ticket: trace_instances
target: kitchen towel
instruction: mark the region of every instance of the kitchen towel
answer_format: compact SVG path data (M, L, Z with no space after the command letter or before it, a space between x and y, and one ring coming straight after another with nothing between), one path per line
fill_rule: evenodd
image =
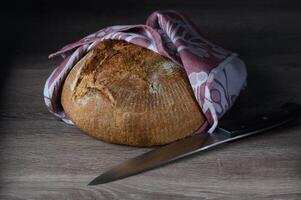
M206 117L207 121L195 134L199 134L206 130L211 133L217 126L218 121L231 107L246 84L247 74L245 66L242 60L238 58L238 55L208 40L188 18L175 11L168 10L164 11L156 11L149 16L145 24L133 25L121 25L111 26L100 30L74 43L67 45L57 52L50 55L49 58L60 56L65 60L53 71L47 80L44 89L44 100L49 111L67 123L73 124L71 120L66 116L60 102L60 93L65 79L72 67L88 52L97 46L101 41L108 40L122 40L144 47L170 59L184 68L188 77L196 99L201 109Z

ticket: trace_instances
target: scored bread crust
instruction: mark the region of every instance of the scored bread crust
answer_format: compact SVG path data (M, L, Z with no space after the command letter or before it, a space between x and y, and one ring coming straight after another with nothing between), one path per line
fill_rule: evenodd
M61 102L65 112L70 119L74 122L76 126L89 135L93 137L107 142L137 146L149 146L166 144L189 136L203 125L205 118L200 109L194 97L194 95L185 73L182 68L171 61L154 52L136 45L122 41L109 40L101 43L94 49L85 55L73 68L69 73L64 83L61 96Z

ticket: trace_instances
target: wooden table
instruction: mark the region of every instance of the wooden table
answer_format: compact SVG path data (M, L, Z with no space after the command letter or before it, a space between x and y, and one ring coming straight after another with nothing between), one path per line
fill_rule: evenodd
M142 23L147 15L154 9L172 8L184 12L213 40L238 53L246 63L249 75L247 89L241 96L231 111L225 117L225 121L239 119L265 111L276 109L283 103L290 101L301 103L301 8L290 2L263 3L261 2L241 3L228 0L226 5L220 5L215 1L201 4L196 1L185 5L170 2L158 5L147 2L141 9L136 6L128 6L123 10L109 6L102 9L92 6L79 13L80 7L66 13L62 9L55 12L55 7L46 8L41 6L39 11L32 9L32 13L20 12L15 16L19 28L23 29L23 33L15 33L17 41L7 64L10 70L6 71L6 78L1 89L0 120L0 199L212 199L235 199L239 200L270 199L301 199L301 127L300 120L288 126L273 131L219 147L157 169L119 181L93 187L86 186L89 181L115 164L145 152L151 149L114 145L95 140L84 134L76 128L59 121L48 112L44 104L42 93L45 80L60 60L47 61L47 54L68 43L109 24L121 24Z

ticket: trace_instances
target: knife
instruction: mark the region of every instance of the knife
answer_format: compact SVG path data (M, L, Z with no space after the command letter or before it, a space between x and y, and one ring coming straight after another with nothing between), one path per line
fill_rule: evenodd
M299 117L301 110L301 105L294 103L290 103L283 105L281 111L280 111L259 116L254 119L247 120L247 123L240 124L239 126L225 126L217 128L213 133L206 133L199 135L195 135L170 144L150 151L139 156L128 160L114 167L92 180L88 185L96 185L110 182L137 174L171 162L176 160L216 146L225 143L259 133L281 126Z

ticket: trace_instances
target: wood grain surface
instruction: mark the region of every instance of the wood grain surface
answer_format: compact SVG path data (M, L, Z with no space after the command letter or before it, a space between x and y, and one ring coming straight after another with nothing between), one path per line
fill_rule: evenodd
M282 128L236 142L230 143L148 172L104 185L94 186L86 186L89 181L115 164L145 152L151 149L114 145L95 140L84 134L76 128L59 121L48 112L44 104L42 93L45 80L60 60L47 60L47 54L68 43L110 24L123 24L142 23L151 10L171 8L184 12L213 40L232 50L236 51L245 62L249 73L248 86L231 110L223 119L225 123L277 108L283 103L290 101L301 103L301 10L295 1L259 1L248 3L229 1L222 5L216 1L201 3L195 1L185 4L178 2L168 1L164 4L147 3L142 7L132 5L99 7L92 6L80 12L80 6L66 12L53 6L29 12L19 10L12 20L18 21L18 26L23 32L15 32L15 37L19 38L6 61L5 79L1 87L0 120L0 199L156 199L219 199L252 200L256 199L273 200L296 200L301 198L301 120Z

